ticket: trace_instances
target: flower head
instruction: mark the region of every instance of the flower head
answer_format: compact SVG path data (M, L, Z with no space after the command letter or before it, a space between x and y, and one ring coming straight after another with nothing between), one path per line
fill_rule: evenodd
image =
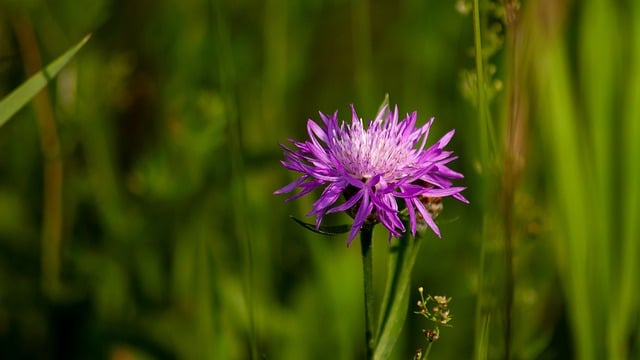
M448 163L457 158L452 152L443 150L455 133L453 129L425 150L428 133L434 118L422 126L416 127L417 112L408 115L399 121L397 105L393 111L384 106L373 121L366 123L358 117L352 104L352 124L339 123L337 110L333 115L320 114L322 126L309 119L307 123L309 140L302 142L291 140L294 149L281 145L285 152L285 160L281 162L284 167L302 174L298 179L278 190L274 194L288 193L299 187L301 191L286 200L296 199L318 188L323 188L323 192L307 215L316 215L316 227L320 226L323 216L330 213L347 211L355 218L346 244L349 245L364 223L382 223L389 231L391 236L399 237L406 229L400 217L405 208L413 235L420 223L425 223L440 237L440 232L433 219L431 210L425 206L430 199L451 196L463 202L469 202L460 194L464 187L453 187L451 179L463 178L463 175L447 167ZM342 194L346 201L335 205Z

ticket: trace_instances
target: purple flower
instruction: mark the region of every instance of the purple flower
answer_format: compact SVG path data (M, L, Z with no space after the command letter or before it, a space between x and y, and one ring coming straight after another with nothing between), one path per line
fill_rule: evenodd
M302 142L290 140L294 146L293 150L281 144L285 152L285 160L280 162L285 168L301 173L301 177L273 193L278 194L288 193L299 187L301 191L286 200L296 199L318 188L324 189L320 197L306 216L316 215L316 227L320 227L324 214L347 211L355 218L348 237L347 246L365 223L382 223L389 231L391 236L399 237L406 230L400 216L408 216L411 231L414 236L417 227L424 222L440 237L440 232L429 210L425 206L429 199L451 196L463 202L469 202L460 194L464 187L453 187L450 179L464 178L462 174L448 168L447 164L457 158L452 151L443 150L455 133L453 129L434 144L425 150L426 141L433 118L427 124L416 128L417 112L408 115L399 122L397 105L392 112L385 105L373 121L369 121L366 129L362 119L358 117L352 104L352 122L338 124L337 110L333 115L320 114L323 127L308 119L307 128L310 140ZM341 195L346 200L337 206L336 202Z

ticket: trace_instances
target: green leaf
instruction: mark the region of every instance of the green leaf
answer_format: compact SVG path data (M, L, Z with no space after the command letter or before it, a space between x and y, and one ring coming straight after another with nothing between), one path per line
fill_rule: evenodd
M90 38L92 34L87 34L82 40L44 68L26 81L13 91L0 102L0 127L4 125L11 117L23 107L44 88L49 81L71 60L78 51Z
M381 309L376 345L374 352L374 359L388 359L401 332L406 318L409 302L410 278L421 242L420 236L413 237L406 233L399 240L397 245L392 247L389 260L387 283Z
M317 229L315 225L306 223L292 216L289 217L303 227L315 233L330 236L337 235L349 232L352 226L347 224L341 225L322 225Z

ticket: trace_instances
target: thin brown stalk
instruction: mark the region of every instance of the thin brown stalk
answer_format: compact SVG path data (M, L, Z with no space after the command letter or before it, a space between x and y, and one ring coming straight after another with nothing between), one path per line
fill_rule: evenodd
M41 253L42 286L45 293L51 294L56 292L60 284L60 252L62 236L62 198L63 166L60 154L60 145L50 99L46 88L36 95L33 101L39 133L44 166ZM13 22L13 26L26 73L29 77L39 71L42 67L40 54L34 29L27 16L23 15L15 18Z

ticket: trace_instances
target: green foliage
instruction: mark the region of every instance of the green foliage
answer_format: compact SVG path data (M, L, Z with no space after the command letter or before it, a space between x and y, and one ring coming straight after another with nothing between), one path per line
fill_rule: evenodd
M381 313L379 319L378 333L376 342L377 346L374 353L374 359L385 359L389 358L401 332L407 316L407 310L409 306L409 294L411 282L411 274L420 248L422 235L418 234L416 237L408 236L401 237L395 245L390 248L388 266L387 283L381 307Z
M457 130L451 146L460 156L453 167L464 174L470 206L447 201L438 220L443 239L428 236L407 244L376 229L373 241L374 304L380 305L377 358L408 359L424 344L421 319L413 315L408 290L420 287L455 298L455 324L429 353L430 359L505 358L638 358L639 330L638 292L640 191L640 8L637 1L529 2L478 0L476 15L471 1L445 2L296 1L166 0L147 2L103 0L80 7L77 1L61 0L54 3L9 1L0 5L0 98L4 98L0 131L0 349L6 358L354 359L364 356L361 262L358 246L345 247L346 235L320 236L295 225L290 215L306 223L313 195L290 204L271 194L292 179L279 163L282 155L277 143L304 136L306 119L337 109L344 115L352 101L363 113L374 114L381 96L387 93L403 112L417 110L420 124L435 116L432 138L453 127ZM73 63L47 68L49 79L38 75L38 90L49 80L47 92L60 146L57 158L62 164L58 290L44 290L47 267L43 265L43 228L46 215L47 165L53 159L43 151L42 114L21 102L6 107L7 95L25 81L24 31L33 31L41 63L47 64L88 32L93 32L92 43L73 56L83 41L61 57ZM329 233L339 233L352 220L344 214L326 217ZM397 263L414 263L412 272L398 276Z

